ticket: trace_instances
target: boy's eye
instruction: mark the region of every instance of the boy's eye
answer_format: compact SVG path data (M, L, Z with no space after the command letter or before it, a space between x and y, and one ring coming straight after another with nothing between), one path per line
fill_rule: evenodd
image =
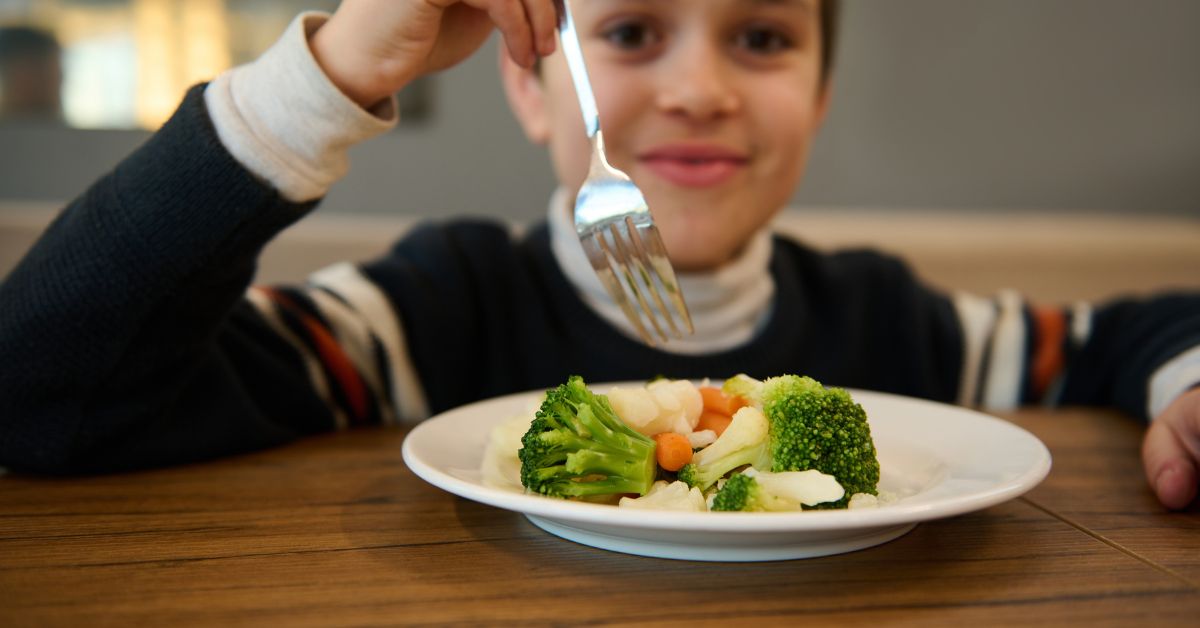
M770 54L779 52L793 47L793 42L786 34L774 29L762 27L755 27L746 29L736 34L734 42L736 46L758 54Z
M635 50L649 46L657 42L659 36L647 24L638 22L623 22L606 29L602 34L605 39L619 48L626 50Z

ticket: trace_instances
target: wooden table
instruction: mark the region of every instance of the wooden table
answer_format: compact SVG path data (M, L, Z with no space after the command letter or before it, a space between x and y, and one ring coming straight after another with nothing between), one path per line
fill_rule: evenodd
M1023 497L973 514L923 524L892 543L845 555L774 563L697 563L629 556L586 547L548 535L515 514L454 497L417 479L400 460L403 430L366 430L316 437L288 447L213 463L133 474L77 479L0 476L0 626L53 625L145 625L578 624L773 624L818 623L938 625L1199 625L1200 621L1200 510L1166 514L1145 487L1137 454L1142 426L1114 413L1081 409L1060 411L1026 410L1006 416L1047 442L1055 464L1045 483Z

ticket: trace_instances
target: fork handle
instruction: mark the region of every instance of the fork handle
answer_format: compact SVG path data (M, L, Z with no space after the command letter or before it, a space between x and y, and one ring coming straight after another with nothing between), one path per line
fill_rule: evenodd
M561 2L562 12L559 27L560 40L583 116L587 136L592 139L600 130L598 111L594 94L589 80L578 35L569 5L569 0Z

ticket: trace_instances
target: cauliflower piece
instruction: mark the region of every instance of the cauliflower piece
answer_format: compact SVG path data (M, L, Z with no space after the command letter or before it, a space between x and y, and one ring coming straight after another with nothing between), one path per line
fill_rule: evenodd
M898 501L900 495L884 490L879 490L877 496L863 493L857 493L851 496L847 507L851 509L872 508L876 508L889 505Z
M695 453L691 462L678 471L678 478L689 485L706 490L732 470L747 464L762 469L771 469L769 441L769 423L762 411L752 406L746 406L737 411L725 431L710 445Z
M535 417L536 407L526 413L513 416L501 422L490 431L481 466L482 483L487 487L524 492L520 476L521 463L517 455L522 446L522 439Z
M659 408L653 397L643 388L633 389L629 388L613 387L607 395L610 405L615 413L627 424L634 429L644 434L651 435L646 432L644 427L656 421L659 413Z
M698 489L690 487L679 481L670 483L660 480L655 482L649 492L644 496L636 498L622 497L619 502L618 507L653 510L686 511L704 512L708 510L708 505L703 495Z
M775 473L757 470L752 467L730 477L709 503L710 511L766 511L771 512L800 511L802 507L837 501L843 497L844 491L833 476L814 470L782 472Z
M649 436L665 432L673 432L686 435L692 432L699 421L704 403L698 388L691 381L658 379L640 388L629 388L613 387L607 395L608 401L618 416L636 431Z
M808 506L841 500L845 493L843 487L839 484L834 476L813 469L802 471L774 472L765 472L751 467L742 472L746 475L752 477L767 491L776 495L782 495Z
M877 508L879 504L877 496L866 493L854 493L848 502L847 509L860 509Z
M686 435L693 450L702 449L712 444L717 438L716 432L712 430L702 430L691 432Z

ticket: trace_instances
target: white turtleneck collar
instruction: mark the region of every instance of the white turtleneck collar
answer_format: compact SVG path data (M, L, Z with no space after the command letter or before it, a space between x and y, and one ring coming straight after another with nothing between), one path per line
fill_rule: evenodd
M664 351L681 354L700 354L728 350L749 342L765 324L771 311L775 290L773 278L769 270L772 246L769 230L764 228L754 235L740 255L714 271L699 273L680 273L677 277L694 324L695 333L680 340L673 339L660 347ZM549 204L549 225L553 253L558 263L586 303L600 316L629 337L637 339L638 335L617 304L612 300L594 272L581 247L572 222L567 191L561 188L554 193Z

